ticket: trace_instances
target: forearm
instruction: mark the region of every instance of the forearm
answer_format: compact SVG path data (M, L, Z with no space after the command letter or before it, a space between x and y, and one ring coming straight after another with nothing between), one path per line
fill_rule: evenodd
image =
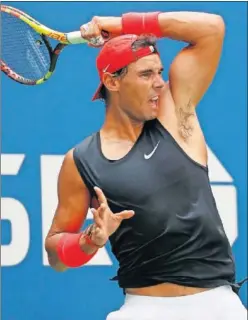
M224 33L224 24L223 20L220 16L213 14L204 13L196 12L167 12L163 13L160 13L158 17L159 23L163 36L176 40L183 41L187 42L193 45L204 40L204 38L211 36L217 36Z
M58 252L57 247L58 249L58 243L61 238L61 237L65 235L65 233L60 233L58 234L48 235L45 244L45 248L47 252L48 256L48 260L51 267L57 271L62 272L68 269L68 267L63 264L60 260L58 256ZM97 247L93 247L86 243L84 238L82 236L80 239L80 244L81 250L87 254L92 254L97 251Z
M193 45L204 40L205 39L210 37L223 36L224 32L224 23L222 18L218 15L206 13L194 12L165 12L158 15L158 20L159 26L161 30L162 36L176 40L181 41L187 42ZM102 30L107 30L110 34L115 35L119 35L123 34L123 17L101 17L98 21ZM137 34L137 28L134 26L130 33ZM137 15L142 15L142 12Z

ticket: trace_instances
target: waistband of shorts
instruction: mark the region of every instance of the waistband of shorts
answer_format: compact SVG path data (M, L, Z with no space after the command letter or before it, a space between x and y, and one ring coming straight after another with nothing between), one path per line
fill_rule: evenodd
M221 294L222 296L227 295L234 294L233 290L232 290L231 286L227 285L226 285L214 288L212 288L202 292L184 296L172 297L160 297L137 295L129 294L127 293L125 297L125 303L128 304L135 304L139 303L144 304L150 304L148 303L155 304L175 304L173 303L179 304L177 303L185 304L189 303L192 301L195 303L199 302L203 299L219 299Z

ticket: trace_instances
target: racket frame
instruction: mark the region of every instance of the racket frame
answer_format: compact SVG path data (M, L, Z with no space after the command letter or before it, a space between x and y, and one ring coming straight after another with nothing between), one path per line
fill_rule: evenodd
M20 19L26 23L38 33L41 34L58 41L59 42L65 44L87 43L88 41L80 36L80 31L76 31L67 33L63 33L49 28L39 22L27 14L21 11L20 10L9 6L1 5L1 11L10 14L15 17ZM69 39L74 39L70 41Z

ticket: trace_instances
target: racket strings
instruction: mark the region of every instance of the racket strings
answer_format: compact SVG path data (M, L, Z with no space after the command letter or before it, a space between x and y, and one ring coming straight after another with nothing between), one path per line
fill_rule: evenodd
M2 25L1 44L2 49L1 58L8 66L12 70L26 79L32 79L37 80L44 77L44 76L49 70L51 59L51 53L44 40L39 34L23 21L4 12L1 12L1 20Z

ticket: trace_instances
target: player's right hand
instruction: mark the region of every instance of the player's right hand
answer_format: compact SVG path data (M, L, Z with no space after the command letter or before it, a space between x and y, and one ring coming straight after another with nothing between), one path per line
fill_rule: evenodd
M81 35L83 38L89 41L89 45L94 47L98 47L102 46L105 42L112 38L116 36L121 35L122 31L122 21L120 17L102 17L94 16L91 21L85 24L84 24L80 27Z
M96 187L94 189L97 195L98 200L100 205L98 209L91 209L93 214L94 222L94 226L92 230L91 237L92 242L98 246L104 246L108 240L111 235L117 230L123 220L132 218L135 214L133 210L125 210L114 214L109 207L107 200L103 192L100 188Z

